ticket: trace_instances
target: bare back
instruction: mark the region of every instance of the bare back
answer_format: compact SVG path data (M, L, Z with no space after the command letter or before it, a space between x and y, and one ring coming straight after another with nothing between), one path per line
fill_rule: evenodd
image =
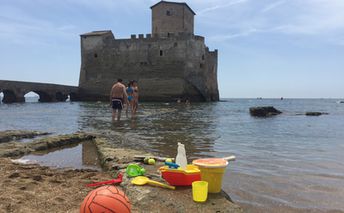
M126 97L125 86L123 84L118 82L119 83L114 84L111 90L111 94L110 98L119 98L124 99Z

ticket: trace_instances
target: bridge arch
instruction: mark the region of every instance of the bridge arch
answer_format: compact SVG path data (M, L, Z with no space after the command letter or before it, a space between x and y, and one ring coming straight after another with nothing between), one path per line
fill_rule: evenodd
M27 92L24 96L25 100L25 102L38 102L39 96L39 94L33 91L29 91L31 92Z
M56 101L63 102L67 100L68 98L68 94L65 94L59 91L57 93L56 91L55 97Z
M34 90L33 92L37 93L39 96L39 100L37 101L42 102L51 102L53 101L53 97L51 95L44 91L38 90Z
M13 90L7 89L2 90L3 94L2 102L5 103L21 102L25 101L24 97L21 97L16 94Z

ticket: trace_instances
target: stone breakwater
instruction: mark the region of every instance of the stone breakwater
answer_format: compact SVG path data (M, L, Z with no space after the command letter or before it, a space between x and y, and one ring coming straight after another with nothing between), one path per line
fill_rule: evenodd
M8 130L0 132L0 143L6 142L13 141L21 139L25 139L37 137L38 136L46 135L50 134L46 132L30 131L27 131L11 130Z
M40 139L27 143L25 143L14 141L9 142L0 144L0 157L21 157L21 156L36 152L64 146L79 143L85 141L91 140L95 138L95 136L87 134L79 133L74 134L66 135L48 137Z
M93 188L87 188L85 184L95 181L102 181L112 179L120 172L124 173L127 165L134 162L134 155L149 155L151 154L136 150L117 147L112 144L106 139L90 134L84 133L77 133L73 134L47 137L25 143L16 141L12 141L0 144L0 200L1 198L0 208L7 211L18 212L24 211L29 212L66 212L68 211L77 212L80 204L87 194ZM129 198L132 204L132 212L143 212L148 210L154 212L242 212L242 210L238 205L234 204L226 193L222 192L218 194L209 194L209 198L207 202L201 204L193 202L191 192L191 188L185 187L174 190L169 190L148 186L135 186L131 184L128 178L124 175L124 179L120 186L125 192ZM39 151L75 144L81 142L94 143L97 148L103 171L67 169L54 169L34 164L20 164L12 162L11 158L21 156ZM157 172L159 164L153 166L140 164L147 170L147 176L154 180L163 181ZM0 141L3 136L0 133Z

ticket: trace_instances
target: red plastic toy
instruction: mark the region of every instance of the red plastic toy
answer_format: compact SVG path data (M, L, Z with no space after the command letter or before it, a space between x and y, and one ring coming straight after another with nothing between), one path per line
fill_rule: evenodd
M177 169L172 169L167 167L169 166L164 166L160 168L161 173L163 178L171 185L176 186L191 186L193 181L200 181L201 179L200 171L197 166L189 165L188 164L185 170L179 168Z
M123 176L122 173L120 173L117 178L118 179L114 179L107 181L97 182L85 185L88 187L92 187L104 185L109 185L119 183L123 182L122 181Z

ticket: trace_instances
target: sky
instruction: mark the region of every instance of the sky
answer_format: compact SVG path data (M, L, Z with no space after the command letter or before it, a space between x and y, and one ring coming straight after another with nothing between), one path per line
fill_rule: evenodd
M219 53L218 66L218 79L221 98L253 98L257 97L270 98L344 98L344 0L190 0L185 2L196 12L195 21L195 34L205 36L206 44L211 50L218 49ZM80 65L80 34L96 30L110 29L116 38L129 38L131 34L151 33L151 6L159 1L155 0L17 0L0 0L0 79L55 83L59 84L78 85Z

